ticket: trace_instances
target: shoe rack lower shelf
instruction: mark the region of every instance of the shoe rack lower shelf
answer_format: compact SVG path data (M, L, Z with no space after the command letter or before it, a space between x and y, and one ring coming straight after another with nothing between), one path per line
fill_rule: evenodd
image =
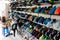
M30 13L22 11L13 11L16 12L22 13L30 15L39 16L40 17L41 16L45 18L49 18L51 16L46 14L47 15L44 14L40 14L34 13ZM60 20L60 16L54 15L53 16L52 14L51 19L55 19ZM42 25L48 27L47 25L40 23L34 22L34 23ZM60 31L60 29L55 28L51 27L48 28L52 28L56 30ZM23 19L26 19L24 18L20 17ZM28 20L32 22L34 21Z
M21 27L18 31L18 32L24 40L32 40L30 39L34 37L36 40L38 40L38 39L28 32L26 31L28 30L25 30L22 28Z
M47 25L40 23L29 20L30 21L37 24L42 25L46 27L55 29L56 30L60 31L60 29L59 29L52 27L48 27ZM26 18L21 17L19 18L24 19ZM27 20L28 19L26 19L26 20Z

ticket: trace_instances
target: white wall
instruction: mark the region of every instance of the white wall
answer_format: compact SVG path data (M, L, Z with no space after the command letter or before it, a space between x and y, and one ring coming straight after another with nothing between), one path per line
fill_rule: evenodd
M10 9L9 4L10 6L10 2L6 0L7 1L3 0L2 1L0 0L0 15L1 17L4 16L8 17L8 12Z

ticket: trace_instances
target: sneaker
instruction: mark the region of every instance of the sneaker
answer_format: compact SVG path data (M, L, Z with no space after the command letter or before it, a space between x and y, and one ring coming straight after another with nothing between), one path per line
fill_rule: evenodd
M38 23L43 23L44 19L44 17L40 17L38 21Z
M39 13L40 7L37 7L34 11L35 13Z
M55 9L56 11L56 6L55 6L51 8L49 12L50 15L54 14Z
M54 13L54 14L59 15L60 15L60 6L58 7L57 8Z
M47 23L51 21L51 18L46 18L48 19L44 20L44 24L46 25Z
M56 19L52 19L51 21L47 23L47 27L52 28L53 28L53 24L57 22L57 20Z
M53 24L53 28L57 30L60 30L60 21L57 21L57 22Z
M42 14L44 14L44 13L47 8L48 7L44 7L41 11Z
M44 40L46 36L44 35L43 35L38 39L40 40Z

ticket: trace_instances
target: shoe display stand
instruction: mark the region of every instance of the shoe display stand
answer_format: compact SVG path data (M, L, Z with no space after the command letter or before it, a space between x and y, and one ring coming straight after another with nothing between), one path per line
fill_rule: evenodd
M50 16L51 19L55 19L60 20L60 16L58 15L54 15L42 14L32 13L21 11L13 11L16 12L22 13L34 16L36 16L40 17L41 16L45 18L49 18ZM48 27L48 26L44 24L39 23L37 24L43 25L47 27ZM58 30L60 31L59 29L55 29ZM52 28L54 29L53 26Z
M31 15L31 16L37 16L39 17L41 16L45 18L51 18L52 19L60 20L60 15L39 14L39 13L33 13L33 12L16 11L16 10L13 10L13 12L19 12L19 13L27 14L27 15ZM39 40L38 39L30 34L30 33L23 29L23 27L21 27L20 29L18 29L19 31L18 31L20 35L25 39L27 40L32 40L33 38L34 40ZM37 6L37 5L33 5L33 6L20 6L15 8L31 8ZM48 27L47 25L41 23L39 23L29 20L30 21L37 24L39 24ZM47 7L52 5L49 4L48 5L47 4L41 3L41 5L39 6L44 7L43 5L45 5L46 6L47 5ZM60 29L55 29L56 30L60 31ZM22 19L25 19L25 18L21 17ZM52 26L51 28L53 28L54 29ZM42 5L42 6L41 5Z
M26 38L26 39L30 39L31 40L30 38L32 37L32 39L36 39L36 40L39 40L37 38L31 35L28 31L23 29L24 26L21 27L21 28L19 28L20 33L19 31L20 35L22 35L22 37L25 39ZM43 25L44 25L36 22L33 22L33 23L36 23L36 24ZM20 17L21 19L25 20L25 18L24 17ZM46 25L43 26L48 27ZM30 21L30 20L29 20ZM32 21L31 21L32 22Z

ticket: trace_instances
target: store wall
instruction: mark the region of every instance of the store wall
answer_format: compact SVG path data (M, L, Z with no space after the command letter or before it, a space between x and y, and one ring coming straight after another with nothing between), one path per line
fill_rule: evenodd
M6 6L6 10L5 8L6 12L5 14L8 19L8 13L10 10L10 4L5 4Z
M10 1L4 0L0 0L0 15L1 17L4 16L8 17L8 11L10 11Z

